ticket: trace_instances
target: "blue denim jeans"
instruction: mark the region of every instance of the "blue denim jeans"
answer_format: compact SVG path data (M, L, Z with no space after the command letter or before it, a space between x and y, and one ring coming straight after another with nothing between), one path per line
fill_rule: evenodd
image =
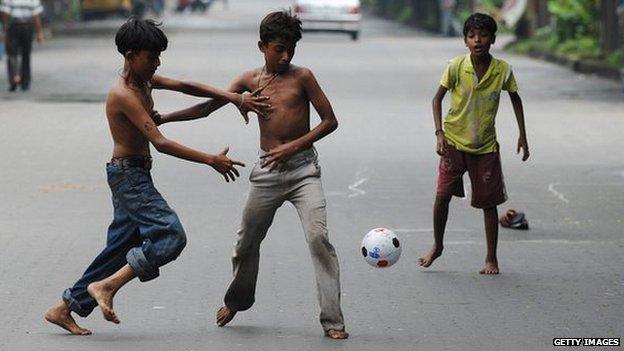
M243 311L249 309L255 301L255 292L259 267L260 245L267 233L277 210L286 201L291 202L297 210L309 248L315 273L318 300L321 311L319 318L324 330L345 330L344 320L340 304L340 289L339 264L335 250L329 241L326 217L326 202L321 181L321 172L315 148L310 148L294 155L278 169L270 171L256 163L250 174L250 188L232 258L234 277L224 297L224 302L232 311Z
M87 293L87 287L90 283L107 278L127 264L131 266L135 273L141 281L148 281L159 276L159 268L177 258L186 244L186 236L178 217L155 188L149 170L137 167L122 167L108 163L107 168L108 183L112 193L112 201L114 209L114 218L108 229L106 248L97 256L74 286L64 291L62 297L72 311L83 317L89 315L98 303Z

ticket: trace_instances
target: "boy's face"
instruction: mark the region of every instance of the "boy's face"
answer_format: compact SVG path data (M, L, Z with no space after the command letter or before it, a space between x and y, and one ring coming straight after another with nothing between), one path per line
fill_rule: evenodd
M137 52L130 52L128 55L128 59L130 63L130 68L133 73L139 76L142 80L147 81L151 80L157 69L160 64L160 52L155 52L142 50Z
M490 47L495 41L495 36L488 31L483 29L476 28L469 31L464 38L464 40L472 55L475 56L480 57L488 55Z
M291 61L295 52L296 43L281 39L277 39L266 43L262 41L258 43L260 50L264 55L265 59L265 63L268 69L275 72L282 73L288 70Z

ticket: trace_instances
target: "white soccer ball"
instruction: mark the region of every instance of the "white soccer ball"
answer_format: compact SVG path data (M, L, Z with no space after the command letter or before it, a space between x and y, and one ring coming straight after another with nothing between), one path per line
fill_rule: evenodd
M365 260L369 264L374 267L381 268L389 267L397 262L401 254L402 248L396 234L390 230L385 228L375 228L368 232L363 238L361 250Z

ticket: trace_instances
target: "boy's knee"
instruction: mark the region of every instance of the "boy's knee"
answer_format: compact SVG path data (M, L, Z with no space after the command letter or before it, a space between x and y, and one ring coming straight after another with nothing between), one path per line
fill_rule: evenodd
M166 233L166 237L161 239L159 243L155 242L155 246L153 250L157 265L161 266L177 259L187 244L187 238L185 232L180 223L177 221L172 223L164 230Z
M322 256L333 253L334 249L329 241L326 234L320 233L316 233L318 234L311 235L309 239L309 245L311 253L316 256Z
M186 234L182 227L179 223L172 228L171 241L171 260L176 259L181 253L185 247L187 243L187 239Z
M235 245L233 250L232 259L235 261L240 260L248 256L259 253L260 243L251 243L253 242L239 240Z
M445 194L439 193L437 194L436 195L436 201L445 202L449 202L452 198L453 195L451 194Z
M486 216L491 215L497 216L497 207L495 206L493 207L482 208L483 211Z
M177 234L175 242L175 247L174 254L176 258L180 255L183 250L186 246L187 242L187 238L185 232L181 232Z
M436 194L435 203L437 205L448 205L450 202L452 198L452 195L446 194Z
M260 247L261 243L264 239L266 232L263 228L259 228L253 225L243 223L241 227L237 233L238 239L234 245L233 254L233 258L238 258L250 255L259 252Z

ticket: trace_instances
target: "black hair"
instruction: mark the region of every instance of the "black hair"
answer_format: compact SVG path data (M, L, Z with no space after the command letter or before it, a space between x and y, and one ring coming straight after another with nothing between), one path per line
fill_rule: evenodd
M282 39L292 43L295 43L301 39L302 35L301 21L297 17L292 15L290 11L283 10L270 13L261 21L259 32L261 41L265 43L278 39Z
M470 30L479 29L486 30L494 36L497 30L497 25L495 20L490 16L486 14L480 13L474 13L465 21L463 31L464 36L465 38Z
M168 41L166 36L158 26L161 24L149 19L145 20L132 16L120 27L115 36L115 42L118 52L124 55L129 51L139 51L143 50L153 52L161 52L167 49Z

